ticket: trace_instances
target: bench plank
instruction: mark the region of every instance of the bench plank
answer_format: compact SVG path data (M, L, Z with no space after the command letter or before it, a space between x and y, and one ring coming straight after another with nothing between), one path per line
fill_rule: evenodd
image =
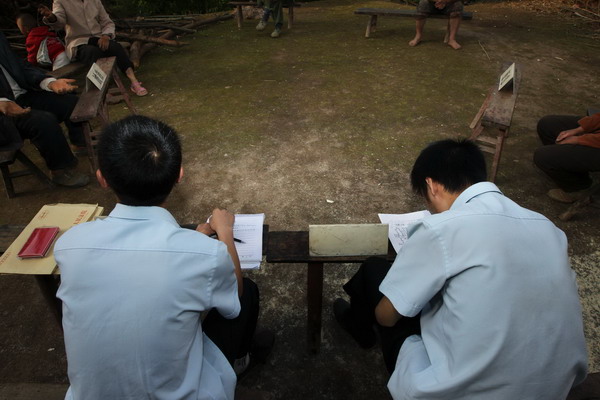
M360 8L356 10L355 9L354 14L361 15L373 15L386 16L409 17L416 17L416 10L396 9L390 9L368 8ZM462 20L471 20L473 17L473 12L462 12ZM430 18L447 18L447 16L442 14L432 14L427 17Z
M114 68L116 60L116 56L99 59L96 63L107 76L101 89L98 89L95 85L88 83L87 91L81 95L77 104L71 115L71 121L75 122L75 123L88 121L96 117L97 114L108 88L109 83L112 78L112 72Z

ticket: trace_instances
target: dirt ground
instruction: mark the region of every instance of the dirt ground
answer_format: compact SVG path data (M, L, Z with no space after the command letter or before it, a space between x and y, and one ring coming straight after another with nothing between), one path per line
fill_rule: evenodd
M305 4L296 10L296 22L292 30L284 29L280 40L269 38L270 29L257 33L254 21L246 21L240 31L231 19L184 38L190 44L182 49L159 48L145 58L138 74L152 95L134 100L140 112L172 124L183 136L185 177L167 205L180 222L202 221L216 205L240 213L264 213L271 230L304 230L312 223L377 223L377 213L404 213L424 208L409 190L408 172L419 151L434 139L468 137L468 126L505 61L517 61L524 69L521 89L497 182L503 192L524 206L542 213L564 230L570 241L571 260L578 277L592 372L600 371L600 338L599 209L589 208L568 223L557 219L565 207L546 198L545 192L553 186L533 168L532 153L539 144L535 131L536 121L545 114L583 114L588 106L600 105L600 47L582 21L555 14L541 15L515 3L478 3L468 7L475 19L462 23L459 39L464 48L456 52L442 43L446 22L439 20L428 21L423 43L412 49L407 44L415 32L412 19L380 17L377 30L370 39L363 38L368 17L352 14L359 7L403 8L397 4L379 1L328 0ZM278 339L269 364L252 372L239 385L258 390L270 399L345 399L388 398L386 372L378 350L360 350L336 325L331 314L331 301L344 294L340 286L351 276L357 265L325 265L323 341L319 355L306 353L305 328L305 265L262 264L261 270L248 273L261 287L262 307L260 324L275 331ZM67 383L63 340L31 276L0 276L0 384L25 383ZM94 183L79 190L41 190L10 200L0 195L0 224L26 224L43 204L61 202L99 203L109 212L115 205L114 197ZM112 117L126 115L123 105L111 106ZM37 183L24 181L17 190L35 187ZM81 159L81 171L90 170L86 159ZM34 159L36 150L28 146L27 151Z

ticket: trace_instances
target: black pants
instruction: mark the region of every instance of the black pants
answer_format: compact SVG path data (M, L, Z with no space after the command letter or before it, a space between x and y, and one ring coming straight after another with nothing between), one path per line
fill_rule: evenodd
M593 183L589 173L591 171L600 171L600 148L573 144L556 144L555 141L560 132L579 127L578 121L581 117L574 116L548 115L539 120L537 127L538 134L544 146L537 149L534 154L534 163L545 173L562 189L566 192L572 192L586 189Z
M31 107L31 111L24 116L10 119L23 139L29 139L38 150L45 161L47 166L50 170L56 170L73 167L77 164L77 160L71 151L68 143L63 133L60 123L64 122L68 130L70 142L81 147L85 145L81 124L75 124L70 121L70 116L78 100L77 96L68 94L61 95L45 91L30 91L16 98L16 103L23 107Z
M109 45L107 50L101 50L98 46L99 37L91 37L88 41L88 45L81 45L77 47L76 59L86 65L90 65L100 58L115 56L118 68L124 73L126 73L127 69L132 68L133 70L133 65L122 46L117 42L113 40L109 40Z
M355 275L344 285L344 289L350 298L352 322L355 328L369 331L375 325L380 335L383 356L387 368L390 373L395 369L396 362L399 351L406 338L414 334L420 334L420 315L411 318L403 317L392 327L385 327L378 324L375 317L375 308L384 295L379 291L379 287L392 265L389 261L374 256L363 263Z
M257 323L259 311L259 291L257 285L251 280L247 278L243 278L243 293L240 299L241 306L241 310L237 318L231 319L226 319L220 315L216 309L211 310L202 323L202 329L206 334L219 348L226 357L232 366L235 360L244 356L249 352Z

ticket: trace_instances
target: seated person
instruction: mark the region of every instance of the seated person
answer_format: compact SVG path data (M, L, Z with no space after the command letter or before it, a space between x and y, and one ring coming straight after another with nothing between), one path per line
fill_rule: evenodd
M350 295L350 304L341 298L334 301L334 313L338 322L363 347L375 346L376 338L373 325L379 330L384 360L391 375L388 387L394 399L564 399L573 385L582 382L586 376L587 358L581 310L574 271L569 267L566 235L544 216L521 207L503 195L493 183L487 182L484 155L473 142L445 140L429 144L415 161L411 174L412 189L423 198L432 214L409 228L409 236L392 265L384 259L370 258L343 288Z
M0 142L9 140L2 138L4 132L15 131L19 133L21 139L29 139L39 151L51 173L52 180L55 184L71 187L85 186L89 181L89 177L76 171L77 159L73 154L59 124L64 122L68 130L71 144L77 147L85 146L82 127L70 121L70 116L78 100L77 96L68 93L75 89L72 79L55 79L27 63L12 52L5 36L0 32L0 127Z
M534 152L534 163L548 176L554 181L558 187L550 190L547 195L554 200L565 203L572 203L580 198L593 183L589 171L600 171L600 112L586 117L558 115L548 115L539 120L537 127L537 131L543 145Z
M133 65L122 46L114 40L115 36L115 26L103 6L101 0L72 1L66 0L54 0L52 12L45 6L41 4L38 10L43 17L43 22L56 30L65 28L66 34L67 53L70 59L80 61L87 65L92 65L98 58L116 56L118 68L131 80L131 91L139 96L144 96L148 93L138 80L133 69Z
M443 41L456 50L462 47L456 40L456 36L461 22L463 7L463 2L460 0L420 0L417 7L416 30L416 35L408 44L414 47L421 42L426 19L430 14L437 13L446 15L449 17L446 35Z
M263 360L273 344L274 335L263 331L258 350L251 348L259 311L259 292L255 283L243 277L233 235L234 215L225 210L215 209L207 222L198 226L196 231L180 227L164 205L172 189L183 177L181 145L177 133L166 124L141 116L131 116L107 126L103 131L98 146L99 169L96 174L100 185L113 191L119 202L107 218L74 226L56 241L54 255L61 271L61 285L57 295L63 301L63 322L70 386L66 399L233 399L237 373L242 373L253 357L260 353ZM201 317L206 310L207 315L203 322ZM214 233L218 239L209 238Z
M69 64L69 59L66 54L64 46L57 36L55 32L49 30L48 26L37 26L37 21L31 14L20 14L17 18L17 24L21 32L26 38L27 60L33 65L38 65L37 57L40 46L45 38L49 58L50 58L52 70L55 70Z

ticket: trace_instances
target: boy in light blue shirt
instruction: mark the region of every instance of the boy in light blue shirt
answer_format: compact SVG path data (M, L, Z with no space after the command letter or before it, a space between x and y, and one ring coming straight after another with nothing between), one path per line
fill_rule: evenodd
M248 363L259 310L259 297L257 285L242 275L233 237L234 216L225 210L215 209L208 223L199 225L196 231L182 228L163 206L174 185L183 178L181 147L176 131L164 124L143 116L132 116L104 128L98 148L99 169L96 174L101 187L112 189L120 201L107 218L74 226L57 241L54 254L61 271L61 285L57 295L63 302L63 321L70 387L65 398L74 400L139 399L188 400L205 399L233 399L236 383L235 367L241 373ZM274 339L263 336L262 358L266 356ZM209 315L201 322L201 314L206 311ZM209 234L217 234L218 240L208 238Z
M521 207L503 195L493 183L486 181L485 159L473 142L445 140L430 145L419 155L410 174L413 190L423 197L433 214L411 227L408 239L391 266L382 259L370 259L344 287L350 298L350 304L339 298L334 304L336 319L364 348L375 345L374 325L379 330L385 362L391 375L388 387L394 399L532 399L564 399L573 385L582 382L586 375L587 359L581 311L574 274L569 265L566 236L551 221L539 214Z

